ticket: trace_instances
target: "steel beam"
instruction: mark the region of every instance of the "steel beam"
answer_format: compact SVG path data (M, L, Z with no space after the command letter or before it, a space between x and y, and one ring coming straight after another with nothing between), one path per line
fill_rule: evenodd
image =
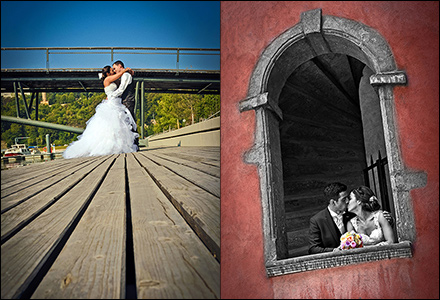
M139 81L136 81L135 92L135 102L134 111L134 115L133 117L136 122L136 113L139 97Z
M144 81L142 81L141 84L141 111L140 116L141 120L140 124L141 128L141 139L144 139L144 92L145 94L144 85Z
M29 120L30 119L30 115L28 109L28 107L25 95L24 93L20 82L18 82L18 84L21 94L22 95L25 109L26 116Z
M39 94L41 93L37 92L36 93L36 99L35 112L36 110L35 115L35 120L38 121L38 115L39 99Z
M80 128L63 125L56 124L39 121L35 121L30 119L18 118L7 116L3 116L2 114L1 119L1 121L16 123L20 124L33 126L40 127L57 130L81 134L84 130L85 129Z
M19 111L19 108L18 93L17 88L15 80L13 83L15 98L16 110L17 114L17 118L21 117L20 116Z

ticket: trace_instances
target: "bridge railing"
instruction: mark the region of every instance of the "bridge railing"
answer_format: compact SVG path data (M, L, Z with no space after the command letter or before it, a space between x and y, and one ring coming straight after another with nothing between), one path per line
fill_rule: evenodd
M22 64L24 61L28 67L31 63L36 68L42 68L41 64L45 54L45 68L49 71L51 68L72 67L65 64L74 64L76 68L81 67L91 67L101 68L112 63L116 60L122 60L126 66L135 67L143 67L169 69L174 62L176 70L183 69L220 70L220 49L206 48L184 48L162 47L11 47L5 48L1 47L1 68L17 68L15 64ZM54 55L60 55L64 55L62 61L56 61L56 67L52 66L50 59ZM78 56L73 57L68 55L90 55L86 58L78 59ZM20 51L32 51L36 54L28 55L24 54ZM182 57L192 57L189 59L185 59L182 62ZM138 55L142 55L141 59L134 57ZM165 57L174 57L174 61ZM98 60L95 55L100 55ZM212 57L208 60L206 57Z

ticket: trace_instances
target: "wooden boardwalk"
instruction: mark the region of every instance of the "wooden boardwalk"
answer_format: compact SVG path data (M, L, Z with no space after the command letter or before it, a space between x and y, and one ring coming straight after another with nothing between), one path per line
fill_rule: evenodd
M61 159L8 170L1 171L1 298L75 298L79 299L116 298L220 298L220 147L165 147L153 149L147 148L135 153L65 160Z

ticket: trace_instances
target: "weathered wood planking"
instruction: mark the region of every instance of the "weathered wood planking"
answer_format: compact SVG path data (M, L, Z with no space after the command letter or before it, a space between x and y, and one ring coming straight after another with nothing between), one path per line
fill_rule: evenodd
M126 270L132 274L136 273L137 298L220 298L220 199L196 185L204 180L219 179L202 170L219 169L215 166L196 166L212 159L203 157L203 148L197 149L200 153L194 156L192 147L175 147L163 149L146 149L137 153L54 161L43 164L2 171L2 188L7 187L7 193L2 199L2 241L1 292L2 298L125 298ZM131 205L133 231L127 239L126 196ZM134 265L126 266L126 242L133 241ZM219 148L205 151L219 159ZM193 177L194 183L184 180L182 176ZM44 174L44 180L35 180ZM161 150L169 150L168 156ZM145 156L150 156L154 162Z
M172 161L163 159L157 156L150 154L150 152L145 152L141 154L153 161L157 164L163 166L172 171L183 178L216 196L220 198L220 178L207 174L184 165L181 165Z
M83 158L78 158L74 160L69 160L59 159L37 163L32 163L28 165L10 169L1 170L1 183L2 187L8 187L15 184L26 181L32 178L42 176L43 178L45 173L50 172L59 168L63 168L67 165L73 164L77 164L83 161L87 161L95 158L92 157L85 157Z
M125 260L125 178L124 155L120 154L115 161L91 202L66 244L33 295L33 299L44 298L48 295L55 299L112 299L123 298L125 294L124 268Z
M2 242L15 230L19 230L22 225L27 223L31 220L48 206L51 205L82 180L86 178L97 166L105 161L109 157L101 157L101 158L93 160L89 163L84 165L81 169L76 170L71 177L69 177L65 183L53 185L46 189L42 192L32 197L21 204L7 211L1 215L1 236Z
M213 254L219 258L220 252L220 199L217 197L194 185L162 166L158 166L143 155L137 155L136 157L142 165L152 177L153 179L167 196L179 212L183 215L185 219L204 242Z
M220 265L161 191L147 173L135 159L133 154L127 154L127 164L130 196L132 208L133 238L136 272L136 282L138 298L173 299L194 298L198 299L207 298L220 298Z
M89 165L91 161L87 161L79 164L66 166L65 168L58 169L52 173L47 174L46 178L36 178L20 185L13 187L7 191L1 200L2 209L2 213L9 208L16 204L24 201L42 192L53 185L57 184L64 185L68 185L68 181L71 180L70 176L79 171L85 166Z
M80 217L81 208L86 208L88 198L92 196L94 191L97 187L114 159L107 160L96 169L87 181L82 181L72 189L65 195L29 224L1 246L1 298L31 297L25 293L40 279L41 274L39 274L51 261L58 247L63 246L63 239L75 223L75 219ZM59 288L61 284L58 284L52 288Z

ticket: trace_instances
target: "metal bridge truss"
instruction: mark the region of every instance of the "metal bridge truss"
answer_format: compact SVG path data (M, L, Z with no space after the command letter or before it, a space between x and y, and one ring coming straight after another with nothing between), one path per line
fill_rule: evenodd
M1 69L1 93L14 93L17 112L17 118L2 116L0 120L78 133L83 129L61 125L42 122L38 121L39 92L86 92L103 92L103 86L98 76L101 69L92 68L78 69L49 69L49 54L102 54L107 52L52 52L56 50L105 50L110 51L112 62L114 54L174 54L169 52L165 53L160 52L156 53L150 52L146 53L132 52L115 52L115 50L123 50L176 51L177 59L176 63L177 69L140 69L132 68L135 73L133 79L136 83L135 98L135 109L137 109L140 95L140 122L144 123L144 93L176 93L199 94L220 94L220 70L179 70L179 55L219 55L219 49L173 48L145 48L133 47L129 48L117 47L67 47L63 48L1 48L2 51L15 50L46 50L46 69ZM18 93L20 93L24 102L26 119L20 118L19 101ZM35 120L31 120L31 112L35 102ZM141 125L141 138L144 138L144 129ZM25 93L31 94L28 104Z

